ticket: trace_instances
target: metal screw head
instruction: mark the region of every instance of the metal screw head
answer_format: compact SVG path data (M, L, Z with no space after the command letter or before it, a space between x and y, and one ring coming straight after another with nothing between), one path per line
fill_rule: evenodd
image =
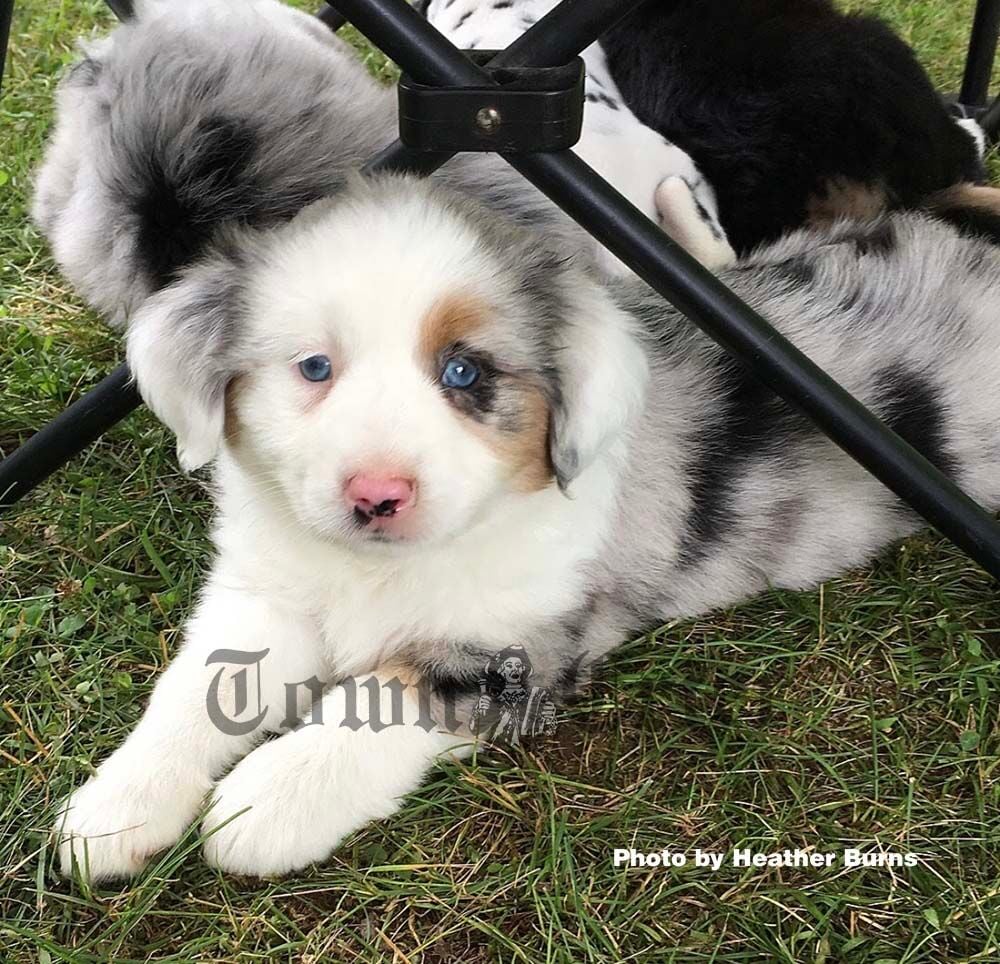
M501 123L501 116L498 110L492 107L484 107L477 112L476 119L476 124L484 133L492 133L498 129Z

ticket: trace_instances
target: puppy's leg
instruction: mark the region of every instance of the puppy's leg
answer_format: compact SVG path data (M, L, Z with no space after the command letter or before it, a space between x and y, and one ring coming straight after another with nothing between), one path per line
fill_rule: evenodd
M491 712L481 702L490 702L480 688L489 661L512 650L443 645L423 647L409 659L331 688L305 726L253 750L218 785L204 822L206 859L217 867L234 873L265 876L288 872L327 858L348 834L399 809L402 796L416 789L437 758L467 756L478 739L510 739L499 702ZM521 735L536 734L551 725L557 702L584 685L594 662L622 638L628 616L596 598L554 625L540 628L522 659L536 715L525 713L519 721Z
M188 625L184 646L156 685L145 714L126 742L99 767L95 776L63 802L56 825L62 871L69 875L75 862L83 875L93 880L136 874L152 854L175 843L196 815L215 777L227 766L247 752L264 730L277 728L286 717L285 683L298 683L321 672L316 633L307 619L254 594L210 584L200 607ZM268 652L253 663L242 663L240 653L256 654Z
M373 820L383 818L398 809L401 796L417 788L435 760L444 754L464 755L475 739L468 727L453 719L450 733L445 712L427 709L436 703L411 671L388 668L370 675L356 677L330 690L302 727L255 749L218 783L204 823L206 859L215 866L233 873L262 876L282 874L328 857L343 838ZM421 715L421 690L425 701Z
M664 179L657 187L655 197L660 223L665 232L705 266L711 269L718 269L736 261L736 255L720 226L707 207L696 196L689 184L683 177L674 175Z

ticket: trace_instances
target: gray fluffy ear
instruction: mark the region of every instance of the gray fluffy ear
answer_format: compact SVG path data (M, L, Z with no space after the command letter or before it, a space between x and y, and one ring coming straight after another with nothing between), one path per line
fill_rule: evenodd
M185 471L195 470L213 460L220 450L224 433L226 387L246 363L241 320L243 299L242 272L236 262L221 260L189 268L178 281L147 299L129 324L127 340L127 360L143 400L176 435L179 460Z
M553 408L550 430L550 457L558 484L565 492L573 480L613 444L643 405L649 377L647 356L637 337L633 319L615 304L608 293L595 285L587 285L576 297L557 364L561 395Z

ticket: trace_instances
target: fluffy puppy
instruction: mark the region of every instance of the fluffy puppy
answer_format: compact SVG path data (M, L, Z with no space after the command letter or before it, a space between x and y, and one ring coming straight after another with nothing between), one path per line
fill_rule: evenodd
M128 358L147 403L176 432L188 465L215 459L217 556L179 652L163 676L136 731L66 803L59 820L61 858L97 879L135 873L154 852L175 843L209 795L204 854L213 865L243 874L276 874L323 859L353 830L394 810L437 758L468 743L483 670L497 652L516 646L535 686L554 698L578 686L593 663L636 629L726 605L772 586L804 588L859 564L922 523L887 490L637 280L606 289L534 234L438 184L386 177L352 185L273 232L235 236L146 302L129 328ZM1000 252L922 215L899 213L871 225L839 224L829 235L802 231L723 275L733 289L987 507L1000 507L1000 324ZM257 654L261 713L235 734L213 722L205 695L214 690L228 717L238 716L241 687L219 683L241 669L240 652ZM300 727L254 748L262 734L307 709L301 699L286 711L286 686L314 676L331 684ZM362 685L384 713L395 703L401 725L363 725L356 702ZM424 725L439 702L448 703L454 725Z
M236 224L262 228L287 220L312 201L338 192L349 172L397 137L396 94L373 81L350 48L317 20L273 0L178 0L172 3L143 0L135 17L86 50L58 88L56 125L37 178L32 217L51 244L56 261L81 296L110 322L121 326L150 293L173 280L184 266L193 263L225 226ZM545 231L565 249L596 259L603 249L498 157L467 155L453 159L438 176L469 191L512 218Z
M597 42L581 53L586 66L586 107L581 138L574 150L594 169L622 191L626 198L706 266L716 269L735 261L735 254L719 224L716 194L688 153L638 121L626 105L609 72L602 49ZM555 7L559 0L512 0L502 3L491 0L425 0L419 6L432 24L462 49L503 49Z
M877 18L841 13L830 0L648 0L600 40L612 75L632 111L644 123L692 153L717 192L722 223L739 255L804 224L875 215L887 208L922 208L932 194L958 184L982 180L981 141L955 123L910 48Z

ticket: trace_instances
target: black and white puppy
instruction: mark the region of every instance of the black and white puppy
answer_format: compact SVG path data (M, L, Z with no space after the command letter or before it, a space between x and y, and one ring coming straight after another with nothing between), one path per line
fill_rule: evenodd
M866 217L889 208L922 208L935 191L983 179L981 130L957 126L909 47L877 18L840 13L830 0L649 0L601 39L611 74L632 111L644 123L691 152L717 192L722 223L734 248L741 254L794 228L843 216Z
M617 187L632 203L706 266L717 269L735 261L735 254L720 226L715 192L699 170L692 156L644 124L629 110L609 72L601 46L595 42L582 53L586 68L586 107L581 138L574 150L594 169ZM419 6L432 24L463 49L503 49L557 5L558 0L425 0Z

